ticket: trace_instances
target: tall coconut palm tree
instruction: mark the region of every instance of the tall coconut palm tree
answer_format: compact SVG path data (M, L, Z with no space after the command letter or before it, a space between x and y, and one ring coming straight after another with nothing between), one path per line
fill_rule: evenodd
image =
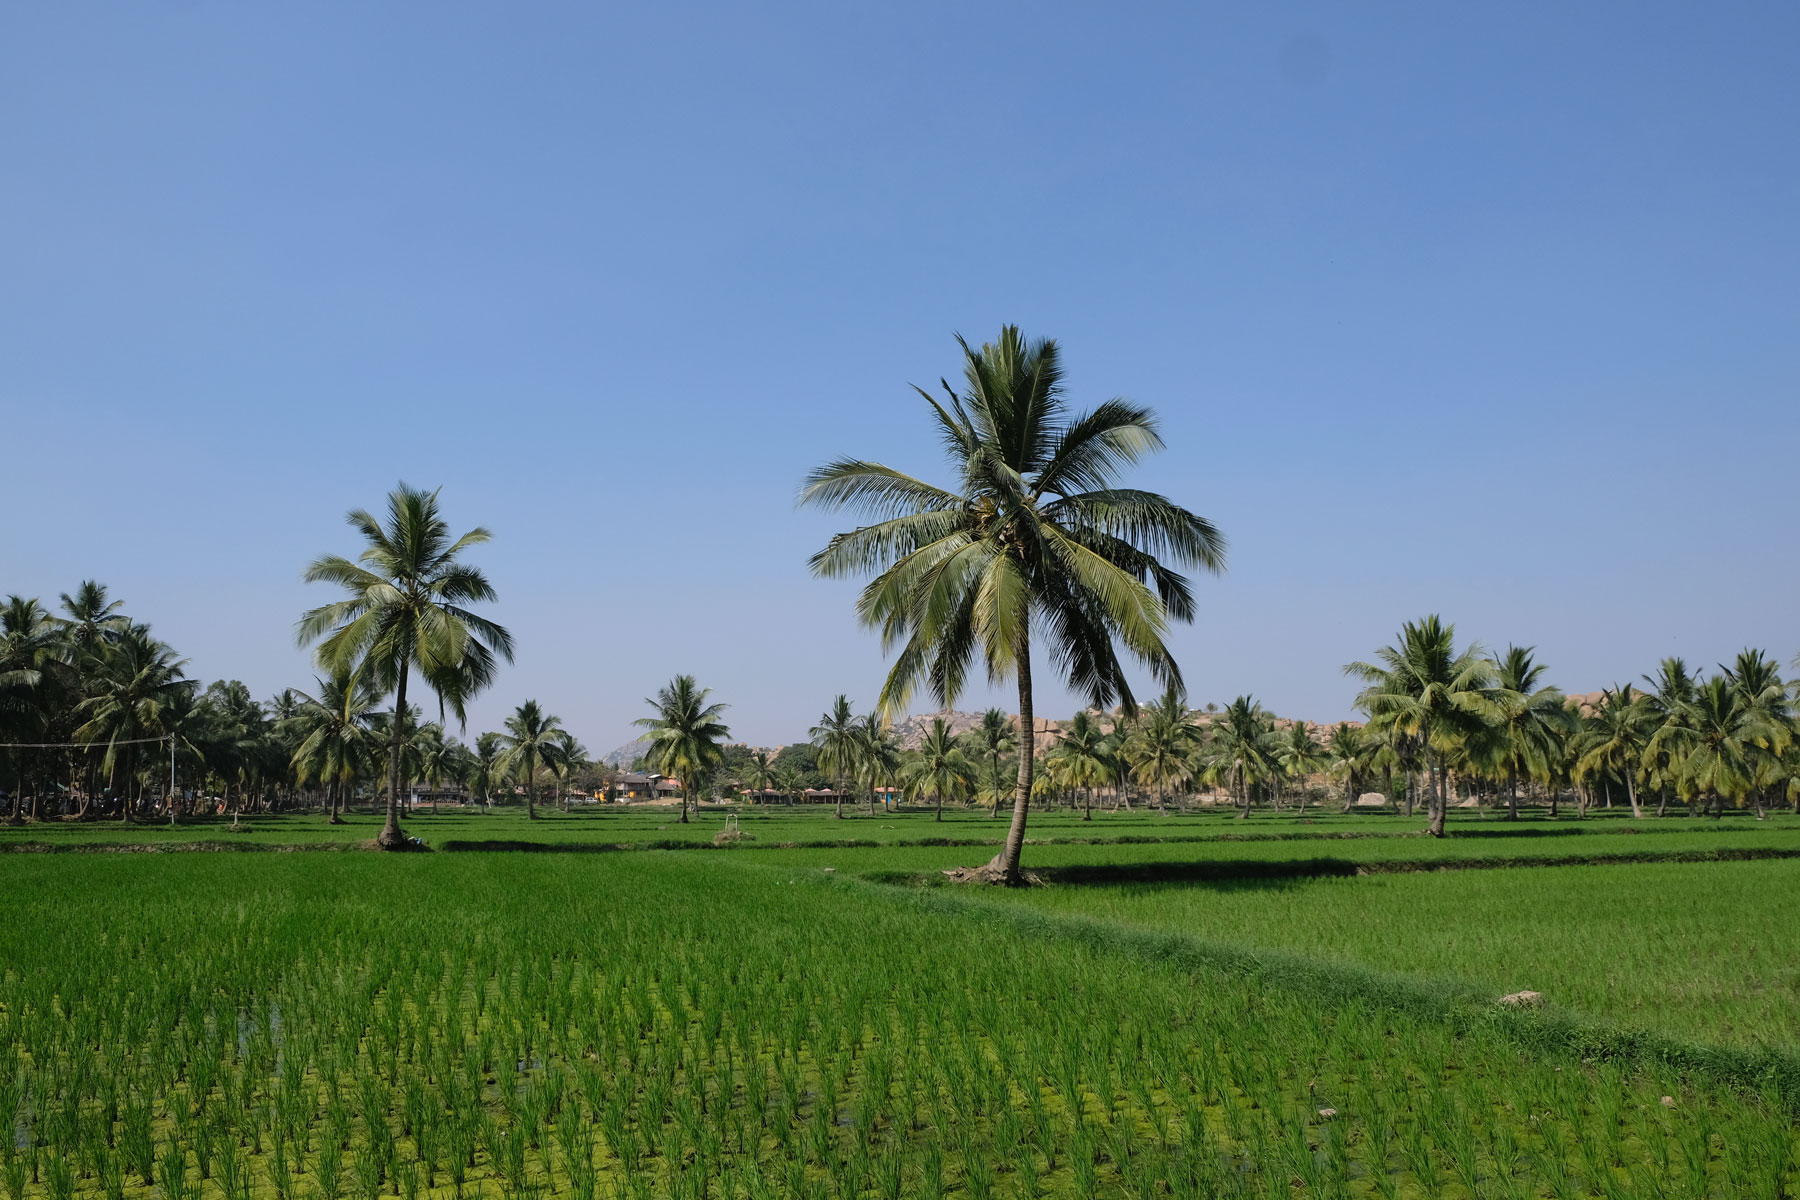
M943 717L933 717L931 726L907 768L907 781L935 800L935 821L941 822L944 799L959 794L973 779L973 768L962 751L958 741Z
M64 662L67 650L61 627L43 608L38 600L15 595L8 596L4 608L0 610L0 720L19 726L35 721L44 712L39 690L46 684L48 675Z
M65 616L59 619L66 643L78 658L96 659L102 656L106 647L116 642L131 621L122 613L123 601L109 600L106 586L90 580L81 583L74 594L62 593L60 598Z
M1443 837L1447 806L1445 757L1458 741L1484 724L1498 722L1503 708L1494 693L1492 666L1477 643L1459 652L1454 647L1454 627L1434 614L1404 626L1396 643L1378 651L1379 665L1359 661L1348 665L1345 672L1367 684L1357 698L1358 707L1369 715L1371 730L1394 730L1414 743L1423 757L1432 782L1428 834Z
M334 583L348 590L347 598L307 611L297 626L300 644L318 643L316 659L327 671L350 670L366 662L365 673L395 692L386 819L377 844L390 849L406 845L397 818L408 684L413 670L462 723L467 701L491 683L499 658L512 661L512 637L503 627L469 609L467 605L495 600L495 591L481 571L458 560L463 551L491 540L488 530L478 527L453 540L438 508L438 494L400 484L388 497L385 524L364 510L352 510L347 519L368 543L356 562L330 554L314 561L304 575L308 582Z
M1278 769L1272 722L1250 695L1240 695L1228 704L1214 725L1210 752L1207 756L1210 776L1226 785L1228 791L1237 794L1242 807L1240 816L1246 819L1250 815L1253 785L1271 775Z
M1671 790L1685 797L1688 782L1677 755L1683 740L1673 734L1657 737L1667 727L1681 725L1689 716L1699 682L1681 657L1668 657L1663 659L1655 676L1642 676L1649 689L1642 702L1650 715L1649 735L1656 748L1646 747L1645 765L1659 791L1658 816L1664 815Z
M536 773L539 767L553 764L562 750L564 733L559 717L546 713L536 700L526 700L504 722L504 732L497 736L501 752L495 763L495 771L501 776L522 776L526 786L529 819L535 820Z
M424 724L417 730L414 741L418 757L420 776L432 796L432 809L435 814L438 807L437 795L443 782L455 778L465 748L455 737L449 736L441 723Z
M503 737L499 732L488 731L477 735L469 763L469 773L466 782L472 793L478 793L484 810L490 806L491 791L496 781L504 775L498 765L505 746Z
M1724 799L1742 800L1753 785L1753 757L1758 743L1778 736L1766 717L1748 703L1729 677L1719 674L1698 684L1681 723L1663 725L1650 740L1649 752L1668 751L1679 757L1684 777L1702 800L1711 797L1714 816L1719 816Z
M980 723L968 732L976 751L989 766L989 782L992 799L992 816L997 818L1003 789L1001 781L1001 760L1018 746L1018 740L1015 736L1010 717L1000 708L988 708L982 715Z
M1187 708L1177 687L1170 683L1159 702L1144 705L1141 719L1133 733L1121 747L1121 755L1141 783L1153 789L1159 813L1166 815L1167 788L1185 783L1192 772L1191 759L1201 740L1200 731L1192 722L1192 712Z
M780 781L780 773L775 763L774 753L766 749L758 749L751 752L746 781L757 794L758 802L761 803L769 792L777 788Z
M347 670L333 673L328 679L316 679L315 694L299 693L299 710L284 724L289 737L296 743L290 760L302 788L316 780L325 788L330 824L341 824L345 795L354 782L374 767L379 752L371 719L382 698L378 685Z
M67 667L68 649L59 624L49 616L37 599L10 594L0 612L0 739L28 742L40 740L53 706L50 696ZM23 748L10 751L15 772L10 821L21 821L28 753ZM74 678L63 681L73 686Z
M1575 775L1581 779L1601 778L1605 787L1611 787L1606 781L1613 777L1623 778L1634 818L1642 818L1643 813L1637 797L1636 780L1641 769L1644 752L1654 729L1654 715L1631 685L1603 690L1600 704L1583 724L1577 740Z
M1224 539L1211 524L1162 496L1117 485L1122 470L1163 445L1150 410L1115 398L1080 416L1070 413L1063 393L1060 351L1053 340L1028 342L1014 326L978 351L962 341L964 385L960 393L945 382L942 402L920 390L951 459L954 484L941 488L876 462L840 458L812 472L802 492L802 503L860 510L875 522L836 536L810 562L824 578L875 572L857 603L860 617L900 651L878 701L884 714L902 711L921 685L948 708L961 692L971 663L979 655L991 681L1015 678L1019 695L1020 758L1012 821L1003 847L979 877L1017 884L1034 771L1032 645L1037 636L1070 686L1101 706L1132 697L1116 648L1120 643L1161 682L1179 681L1179 670L1163 639L1169 620L1192 620L1193 602L1187 580L1163 561L1217 571L1224 565Z
M1063 729L1060 738L1049 754L1064 763L1065 777L1070 786L1081 789L1084 794L1084 821L1092 821L1093 789L1113 779L1112 744L1090 712L1085 709L1077 712Z
M1561 690L1541 683L1547 668L1535 661L1535 647L1508 646L1507 651L1492 662L1495 686L1493 698L1501 710L1494 724L1496 763L1508 787L1508 819L1518 819L1518 785L1520 778L1548 779L1551 761L1559 750L1561 739L1573 732L1574 723Z
M891 784L900 765L900 748L887 724L878 714L872 712L864 716L858 723L856 765L866 789L870 815L873 815L875 790L879 787Z
M557 778L561 798L560 803L564 812L569 812L569 785L575 774L591 765L591 760L585 746L571 734L565 731L561 735L559 748L552 762L552 769Z
M1362 727L1344 721L1334 726L1326 744L1327 764L1331 773L1343 780L1345 788L1342 812L1351 812L1360 793L1360 784L1370 768L1376 746L1363 733Z
M729 735L729 729L720 719L727 705L707 703L711 689L700 688L692 675L678 675L653 698L644 701L654 709L654 715L637 720L636 726L650 730L651 743L646 756L658 772L678 779L682 788L681 823L688 823L688 800L690 793L697 795L702 777L722 760L721 742Z
M125 799L123 788L133 777L143 752L137 743L169 735L165 712L182 692L191 693L195 684L185 676L186 660L178 659L173 649L151 636L148 625L134 624L126 628L106 658L106 669L75 711L86 720L75 732L77 739L107 742L100 767L109 775L121 800L121 820L129 820L131 803Z
M1304 815L1306 778L1325 769L1331 760L1330 754L1316 739L1303 721L1294 721L1277 743L1275 757L1282 774L1294 780L1300 813Z
M840 693L836 698L831 709L822 714L820 722L810 730L810 737L816 750L820 769L832 778L836 801L834 815L841 820L843 796L856 769L860 752L859 723L846 696Z
M1780 757L1794 735L1794 716L1788 688L1781 678L1778 665L1760 650L1746 649L1739 653L1731 667L1722 669L1744 706L1768 731L1753 742L1750 752L1751 791L1760 820L1765 814L1766 793L1779 779Z
M211 733L213 767L225 786L225 795L233 814L233 827L237 828L244 806L260 792L265 767L264 744L268 731L267 716L259 703L252 699L248 687L240 681L215 681L206 689L206 697L213 717Z

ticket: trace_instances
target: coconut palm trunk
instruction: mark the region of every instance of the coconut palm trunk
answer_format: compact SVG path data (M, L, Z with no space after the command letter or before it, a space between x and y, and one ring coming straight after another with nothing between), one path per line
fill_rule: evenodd
M1020 761L1011 823L1001 852L984 868L984 872L999 877L1004 883L1013 884L1023 881L1019 866L1027 820L1034 772L1035 738L1031 736L1034 724L1029 628L1028 620L1022 620L1016 653L1020 730L1019 749Z
M1432 804L1428 822L1428 834L1433 837L1444 837L1447 812L1447 800L1445 771L1441 761L1432 761L1428 759L1428 770L1433 782Z
M401 781L401 763L406 711L409 661L403 656L399 661L393 731L390 747L389 783L384 824L376 843L386 850L404 845L405 839L398 822L398 798Z

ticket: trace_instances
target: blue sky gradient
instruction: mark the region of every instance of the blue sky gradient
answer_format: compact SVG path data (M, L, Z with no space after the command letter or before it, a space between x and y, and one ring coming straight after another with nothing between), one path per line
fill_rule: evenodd
M1485 644L1535 643L1560 684L1580 692L1632 678L1672 652L1709 665L1752 643L1788 659L1799 646L1793 456L1800 432L1799 9L1785 4L971 6L13 5L0 20L0 500L0 589L46 597L97 576L190 658L195 675L242 678L260 694L311 678L292 621L331 593L298 580L308 559L356 548L342 515L403 480L442 488L451 522L495 531L482 553L520 657L473 710L471 732L535 696L598 752L628 739L643 698L677 670L697 673L752 742L794 739L839 690L868 703L885 669L877 640L854 624L852 584L811 581L804 561L842 521L793 506L805 470L851 452L931 475L940 457L909 384L955 371L954 330L979 341L1009 321L1063 341L1077 405L1123 394L1160 410L1169 449L1138 477L1218 522L1232 540L1229 574L1199 584L1200 618L1173 638L1197 704L1249 691L1281 713L1328 720L1352 714L1342 663L1368 655L1406 619L1436 610ZM1037 711L1066 714L1076 701L1049 687Z

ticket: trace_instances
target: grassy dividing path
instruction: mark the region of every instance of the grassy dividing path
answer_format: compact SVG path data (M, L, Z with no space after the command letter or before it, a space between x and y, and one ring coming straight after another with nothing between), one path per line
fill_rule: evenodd
M1332 1007L1365 1005L1468 1033L1497 1034L1535 1056L1587 1064L1604 1061L1634 1070L1659 1069L1777 1099L1786 1110L1800 1117L1800 1045L1726 1046L1618 1025L1556 1005L1516 1007L1499 1003L1496 989L1463 979L1378 970L1348 962L1206 938L1164 928L1136 926L957 889L904 892L913 906L928 913L996 926L1034 941L1071 944L1204 975L1230 974ZM891 891L879 883L850 877L842 886Z
M1524 990L1539 991L1557 1006L1606 1023L1739 1047L1800 1047L1800 927L1774 898L1800 894L1800 861L1634 865L1625 870L1569 866L1502 869L1473 875L1417 874L1226 883L1053 886L1006 894L1006 902L1042 913L1073 915L1123 928L1169 932L1412 976L1461 979L1487 999Z

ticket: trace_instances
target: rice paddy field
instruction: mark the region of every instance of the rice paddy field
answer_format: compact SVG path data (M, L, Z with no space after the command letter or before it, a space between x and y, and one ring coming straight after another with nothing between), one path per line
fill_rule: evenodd
M987 855L975 844L1000 832L982 816L745 814L754 842L714 850L715 812L682 829L666 813L558 813L530 826L509 814L421 816L413 829L440 853L388 856L349 850L375 830L285 817L253 824L250 846L342 842L345 853L4 854L0 862L0 1102L14 1133L0 1142L0 1193L5 1199L346 1200L453 1198L1278 1197L1784 1197L1800 1186L1800 1063L1795 1047L1800 941L1784 922L1800 861L1732 857L1800 851L1800 830L1788 822L1466 823L1464 835L1432 843L1401 818L1295 820L1129 815L1033 821L1047 886L1008 894L916 885ZM97 846L151 831L7 830L8 842ZM571 847L549 854L450 846L523 840ZM1517 987L1545 992L1543 1009L1495 1004ZM583 853L674 841L694 848ZM225 840L204 825L161 836Z
M846 805L844 818L835 819L829 806L703 806L683 825L676 808L663 806L589 805L565 813L546 805L529 821L521 804L487 810L447 806L438 812L425 805L406 817L407 832L432 847L473 849L498 843L510 847L528 843L550 848L665 847L708 844L730 818L752 837L741 849L829 847L846 845L999 844L1006 826L983 810L948 809L939 823L929 808L885 810ZM1422 818L1386 813L1266 812L1239 820L1234 810L1204 808L1185 814L1148 811L1096 812L1090 822L1065 810L1033 814L1029 836L1037 844L1294 839L1336 841L1378 837L1419 839ZM0 823L0 850L25 848L68 849L103 845L178 846L199 842L249 846L352 846L371 840L381 827L381 813L354 809L335 827L317 814L246 814L234 829L231 816L182 819L179 824L44 820L15 826ZM1515 822L1458 812L1449 824L1454 839L1519 841L1616 833L1632 836L1800 832L1800 817L1780 812L1761 822L1748 813L1732 813L1720 820L1683 818L1637 821L1597 811L1579 822L1570 815L1554 821L1533 814Z
M1007 897L1046 911L1079 914L1112 924L1179 931L1214 940L1280 949L1388 971L1473 981L1497 996L1529 989L1592 1017L1678 1036L1740 1045L1800 1045L1800 926L1775 898L1800 895L1800 859L1766 861L1537 867L1505 870L1222 882L1211 886L1158 883L1039 888Z

